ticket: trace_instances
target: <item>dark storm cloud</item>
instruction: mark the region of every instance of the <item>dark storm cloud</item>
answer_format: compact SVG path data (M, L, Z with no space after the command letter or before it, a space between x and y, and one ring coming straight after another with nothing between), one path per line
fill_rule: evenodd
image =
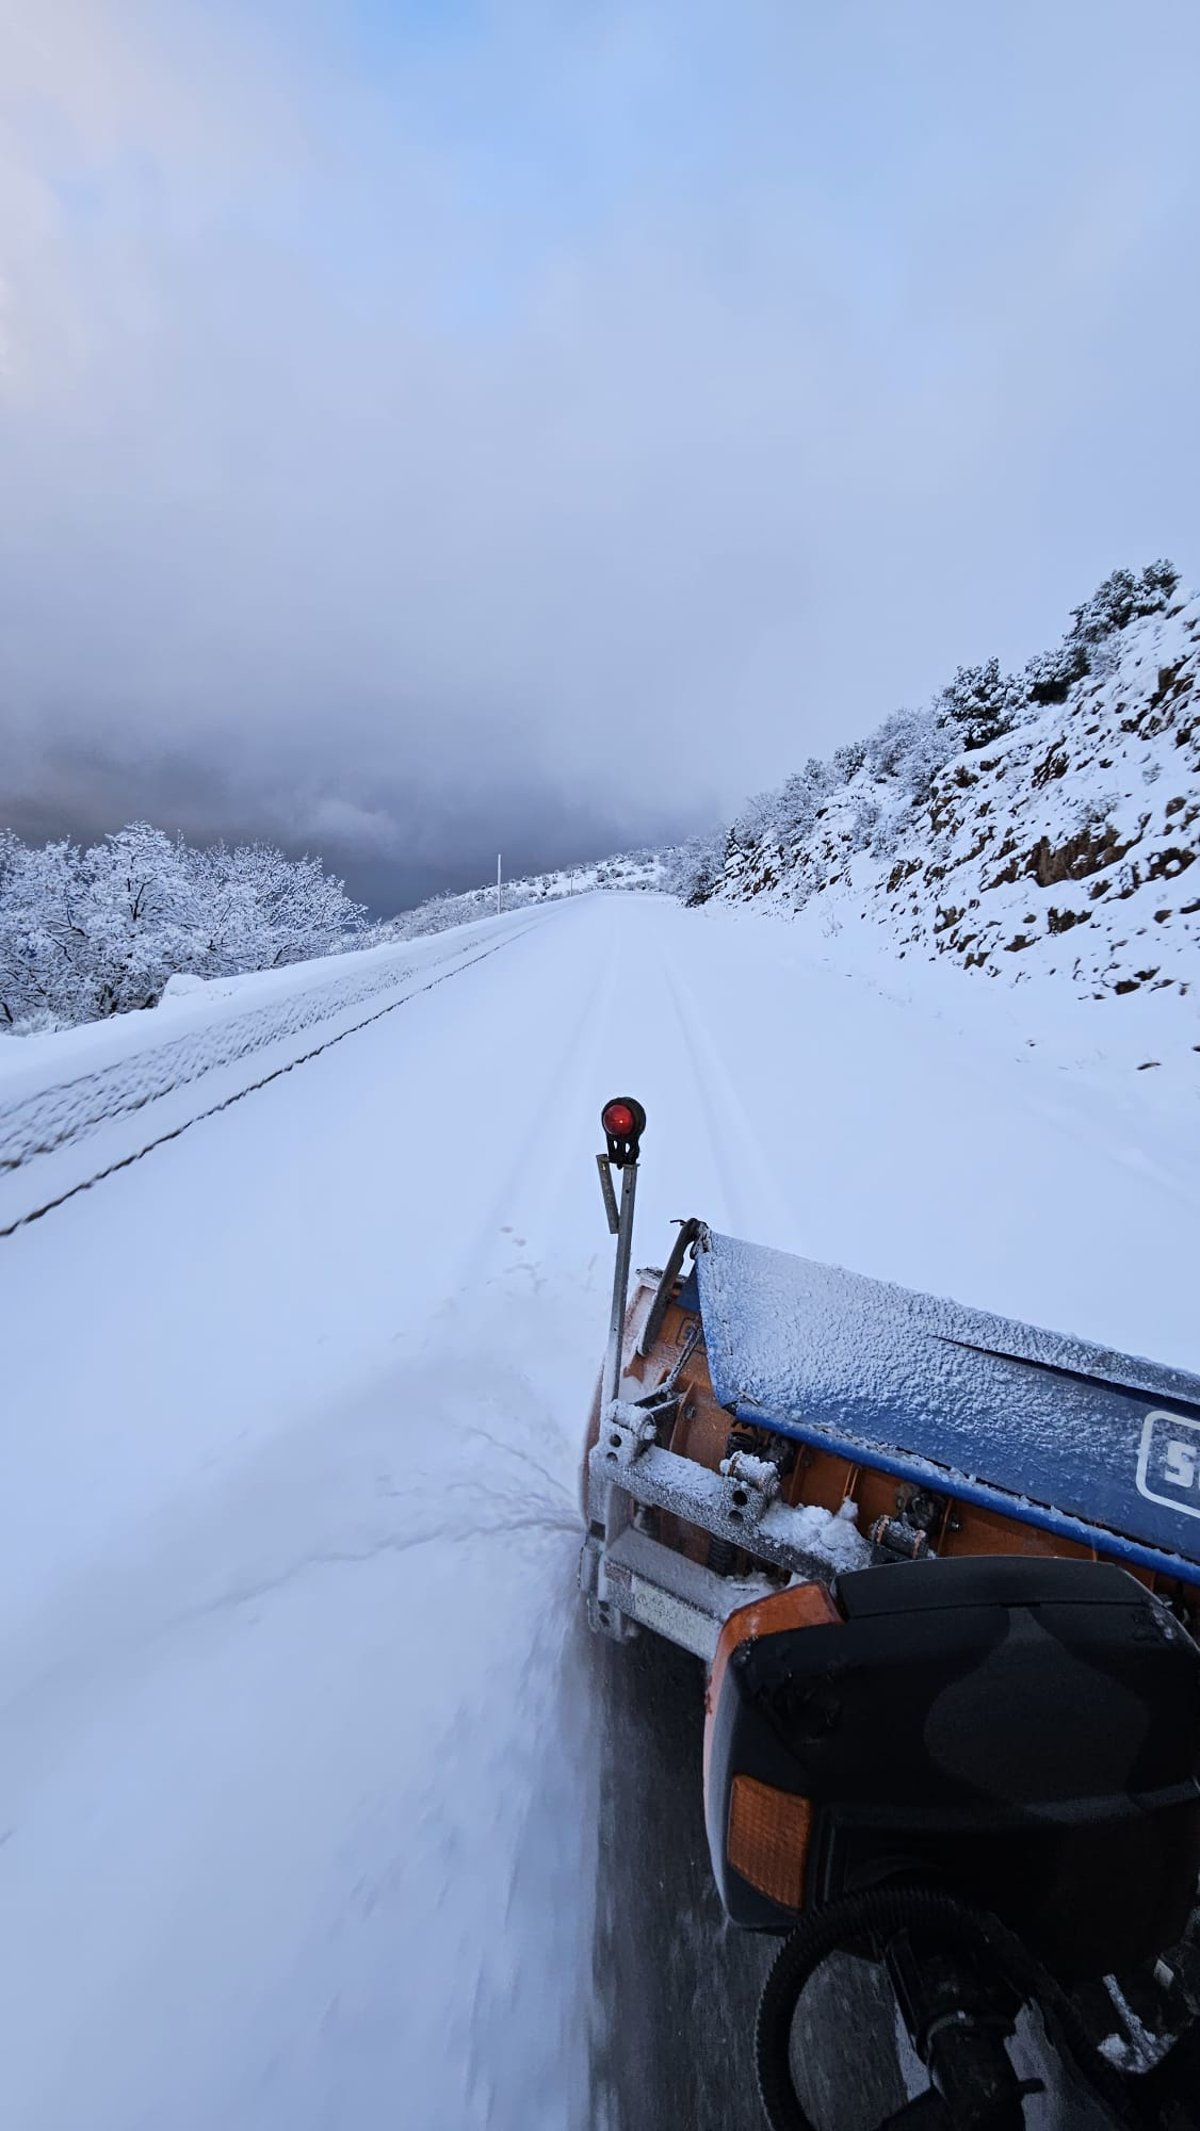
M960 658L1028 656L1113 564L1167 551L1195 571L1194 231L1200 199L1190 102L1200 23L1189 5L1017 4L986 20L949 4L615 6L596 14L518 0L477 17L338 7L43 0L37 12L0 0L0 810L19 821L91 831L140 812L200 836L260 834L325 851L378 901L487 874L497 844L536 862L682 830L941 683Z
M432 785L380 783L358 804L352 772L328 776L325 791L252 776L244 782L222 770L203 749L134 754L77 736L52 742L5 788L5 824L32 843L62 837L91 842L130 819L146 819L195 843L270 840L294 855L316 850L375 915L386 915L438 893L458 891L491 878L499 854L508 878L606 855L630 842L630 816L619 784L592 797L538 782L533 771L504 789L493 781L473 789L466 778ZM699 824L679 809L639 813L646 842L658 845Z

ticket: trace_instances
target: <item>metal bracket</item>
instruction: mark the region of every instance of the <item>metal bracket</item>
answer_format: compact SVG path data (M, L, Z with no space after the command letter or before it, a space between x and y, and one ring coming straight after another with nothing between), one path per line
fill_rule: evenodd
M744 1451L737 1451L721 1462L720 1471L726 1483L723 1507L730 1520L756 1528L780 1491L780 1478L777 1468L769 1462Z
M773 1565L793 1574L830 1578L835 1564L826 1547L822 1514L803 1506L794 1508L776 1498L762 1503L763 1489L752 1490L739 1478L721 1474L666 1449L634 1429L633 1414L643 1425L653 1417L632 1408L613 1418L611 1407L604 1409L599 1439L590 1454L588 1469L589 1521L592 1533L609 1548L629 1520L620 1513L636 1504L658 1508L750 1552L756 1563ZM867 1566L871 1554L865 1541L848 1527L840 1534L846 1551L839 1566Z
M601 1555L588 1541L581 1571L591 1625L617 1640L625 1640L643 1626L711 1663L722 1625L731 1612L774 1588L761 1574L739 1582L721 1576L631 1527Z
M600 1152L596 1157L607 1221L610 1234L615 1235L619 1232L620 1221L614 1185L612 1180L611 1165L608 1155Z
M657 1441L659 1414L641 1406L613 1400L603 1411L597 1445L602 1457L606 1477L613 1478L629 1469L644 1452Z
M622 1353L631 1259L634 1215L638 1168L636 1160L631 1159L622 1166L621 1196L616 1233L617 1237L608 1341L602 1375L603 1397L606 1403L617 1400L620 1389Z

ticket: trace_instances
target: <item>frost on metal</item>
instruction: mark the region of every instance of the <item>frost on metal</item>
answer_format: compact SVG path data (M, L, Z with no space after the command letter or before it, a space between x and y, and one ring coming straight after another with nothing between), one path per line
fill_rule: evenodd
M597 1443L590 1455L590 1517L604 1523L608 1490L617 1489L637 1504L658 1509L747 1550L755 1559L788 1569L828 1575L865 1565L870 1552L852 1522L815 1505L790 1506L777 1499L778 1475L774 1466L761 1460L772 1484L758 1487L739 1469L717 1471L656 1445L653 1426L641 1409L615 1402L606 1411Z
M744 1451L737 1451L733 1455L722 1460L719 1469L723 1476L734 1478L762 1491L768 1498L773 1497L779 1490L779 1470L769 1459L763 1459Z

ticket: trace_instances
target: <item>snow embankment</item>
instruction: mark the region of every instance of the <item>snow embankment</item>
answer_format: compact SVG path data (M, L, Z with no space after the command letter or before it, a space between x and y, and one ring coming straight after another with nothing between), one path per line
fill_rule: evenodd
M0 1231L190 1123L198 1112L220 1108L497 949L522 929L516 918L460 928L452 938L367 950L230 978L172 980L158 1009L114 1017L106 1022L0 1044Z

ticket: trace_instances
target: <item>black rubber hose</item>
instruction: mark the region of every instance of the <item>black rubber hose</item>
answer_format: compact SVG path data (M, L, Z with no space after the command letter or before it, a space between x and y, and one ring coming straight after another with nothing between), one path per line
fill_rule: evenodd
M887 1942L903 1929L934 1927L940 1936L991 1963L1024 2001L1036 2003L1049 2018L1053 2045L1072 2060L1086 2085L1124 2131L1152 2131L1157 2117L1146 2114L1127 2085L1093 2046L1081 2020L1063 1988L1011 1931L992 1915L931 1887L871 1889L811 1913L784 1942L765 1983L756 2022L756 2058L760 2097L771 2131L819 2131L801 2106L792 2080L790 2058L791 2032L798 1998L818 1966L836 1951L866 1937Z

